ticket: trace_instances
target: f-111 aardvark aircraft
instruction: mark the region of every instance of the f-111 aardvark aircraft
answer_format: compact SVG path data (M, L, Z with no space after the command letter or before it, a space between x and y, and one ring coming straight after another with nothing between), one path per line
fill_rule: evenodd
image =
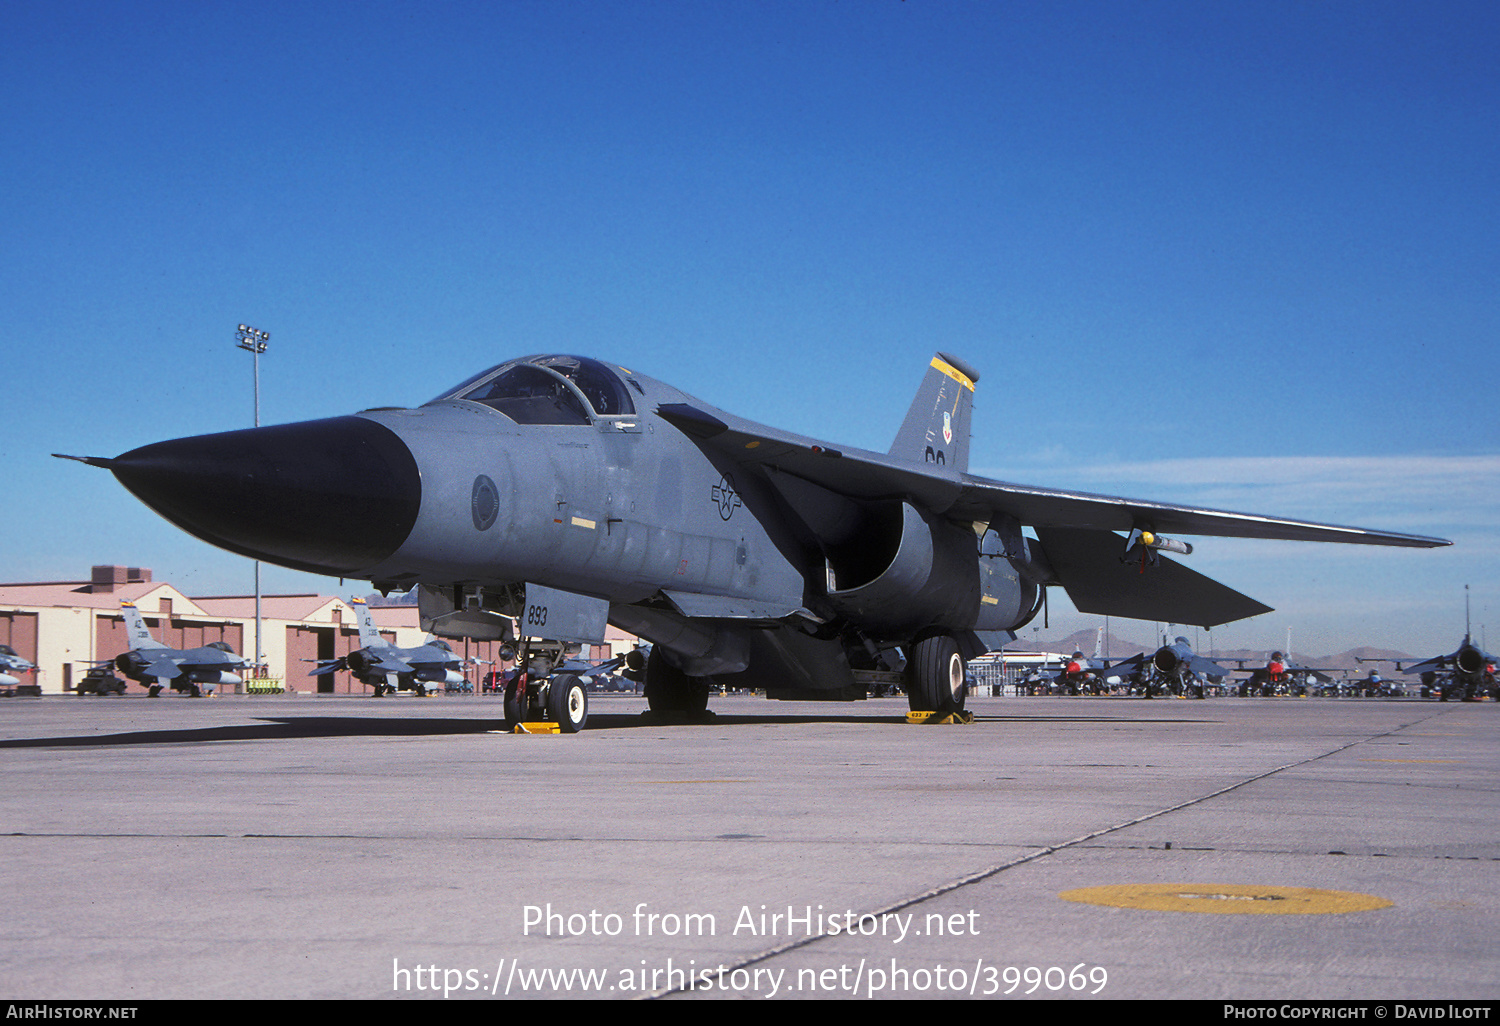
M418 583L423 627L449 637L507 638L513 616L523 636L597 644L608 622L653 642L644 685L653 711L690 714L704 709L710 680L787 699L861 699L869 682L904 672L913 709L947 711L963 706L965 660L997 647L1040 610L1046 587L1061 586L1081 612L1209 627L1270 609L1159 554L1192 548L1162 533L1428 547L1450 544L1440 539L1013 484L967 474L975 370L953 355L934 356L888 454L839 446L746 421L626 367L578 356L544 355L511 360L475 375L424 405L153 443L113 458L73 457L110 470L130 491L167 519L206 541L251 558L402 591Z

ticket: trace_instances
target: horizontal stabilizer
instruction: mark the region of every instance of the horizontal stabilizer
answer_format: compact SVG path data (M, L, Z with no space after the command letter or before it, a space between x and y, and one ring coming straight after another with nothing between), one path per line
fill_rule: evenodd
M1188 661L1188 669L1192 672L1202 676L1225 677L1229 676L1233 671L1205 657L1194 654ZM1269 607L1261 607L1263 611L1269 611Z
M1143 569L1138 561L1121 562L1125 540L1112 532L1063 528L1038 528L1036 532L1056 577L1079 612L1209 627L1272 611L1270 607L1162 556Z
M1417 675L1433 672L1439 672L1447 669L1453 660L1451 656L1438 656L1405 668L1404 671L1398 668L1398 672Z
M150 661L142 670L143 675L151 676L161 680L171 680L183 674L181 668L170 660L164 657L159 657Z

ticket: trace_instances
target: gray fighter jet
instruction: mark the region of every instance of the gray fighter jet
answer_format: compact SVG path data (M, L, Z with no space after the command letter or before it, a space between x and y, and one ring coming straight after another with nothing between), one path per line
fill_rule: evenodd
M1263 696L1267 697L1282 693L1300 696L1312 694L1319 689L1332 685L1334 681L1327 668L1312 668L1294 662L1279 651L1273 651L1268 663L1251 671L1250 676L1238 684L1239 697ZM1238 670L1245 671L1249 659L1233 659L1238 665Z
M1059 662L1050 661L1039 664L1029 676L1032 686L1042 685L1050 691L1055 689L1058 693L1070 695L1104 693L1109 685L1109 681L1117 677L1111 670L1109 662L1102 655L1105 628L1100 627L1097 631L1093 657L1085 657L1081 650L1075 650L1071 658Z
M174 649L152 637L138 608L132 603L120 603L128 638L134 647L111 660L101 661L100 666L111 662L122 674L146 686L150 697L159 697L163 685L198 698L205 689L212 691L220 685L241 684L241 677L232 671L246 666L246 660L223 642L213 642L203 647L185 650Z
M36 669L35 664L21 656L9 645L0 644L0 687L10 688L20 684L19 678L10 674L25 672Z
M1267 607L1162 556L1191 547L1157 532L1428 547L1450 544L1439 539L1012 484L967 474L976 371L954 356L933 357L889 453L835 445L746 421L626 367L577 356L547 355L515 359L483 371L417 409L377 409L350 416L158 442L113 458L71 457L108 469L140 499L181 528L230 551L296 569L372 581L381 590L418 589L424 626L446 636L505 639L515 616L524 635L598 644L608 622L653 642L644 685L653 711L691 714L705 709L709 678L728 687L764 688L773 699L863 698L868 682L904 671L914 710L955 710L964 702L965 660L997 648L1040 610L1046 586L1060 585L1082 612L1208 626L1268 611Z
M1479 701L1482 692L1488 692L1500 702L1500 687L1497 687L1496 658L1472 643L1469 588L1465 585L1465 636L1458 650L1450 655L1433 657L1402 669L1398 661L1397 672L1418 675L1422 681L1424 698L1435 690L1442 702L1456 697L1463 701Z
M1418 675L1422 680L1425 693L1437 692L1440 700L1445 702L1455 698L1465 701L1477 701L1484 693L1496 693L1496 658L1473 644L1468 633L1455 653L1430 658L1403 669L1397 664L1398 672Z
M1232 671L1194 652L1187 638L1178 636L1173 643L1163 645L1148 657L1144 652L1111 666L1108 672L1133 677L1146 699L1165 692L1175 695L1199 698L1205 698L1205 682L1212 678L1224 679L1230 676Z
M414 690L419 697L426 695L430 685L460 684L464 679L460 669L462 661L445 641L435 638L420 646L400 649L386 641L375 626L366 602L358 597L350 600L358 618L361 647L338 659L323 661L308 675L320 676L346 670L373 689L376 698L400 690Z

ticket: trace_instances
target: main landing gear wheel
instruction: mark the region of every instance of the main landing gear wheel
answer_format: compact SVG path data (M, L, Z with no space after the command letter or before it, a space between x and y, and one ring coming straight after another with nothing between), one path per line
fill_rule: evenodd
M912 711L931 711L946 713L962 711L966 697L965 664L956 640L950 635L935 632L918 639L913 646L907 669L909 705Z
M503 708L506 722L513 726L525 721L528 703L526 695L521 692L518 682L513 680L505 685Z
M586 687L578 677L571 675L561 675L553 678L549 685L547 700L547 718L558 724L562 733L576 733L585 726L588 714L588 696Z
M705 679L692 677L668 662L657 645L652 650L647 662L644 690L650 712L661 717L675 719L700 719L706 717L709 688Z

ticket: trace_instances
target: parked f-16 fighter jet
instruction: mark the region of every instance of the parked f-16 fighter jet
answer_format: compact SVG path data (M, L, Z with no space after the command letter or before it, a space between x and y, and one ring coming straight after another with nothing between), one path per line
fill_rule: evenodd
M1325 669L1312 668L1296 663L1279 651L1274 651L1266 664L1253 670L1249 677L1239 683L1238 692L1240 697L1261 696L1267 697L1281 693L1301 696L1313 693L1317 687L1331 685L1334 680ZM1247 659L1234 659L1241 671L1246 670Z
M1458 650L1450 655L1441 655L1419 662L1404 669L1397 663L1398 672L1419 675L1422 681L1424 697L1436 689L1441 701L1458 698L1464 701L1478 701L1481 691L1489 691L1500 701L1500 691L1497 687L1495 658L1473 644L1470 625L1469 588L1465 585L1465 636Z
M18 678L10 673L26 672L36 668L35 664L21 656L9 645L0 644L0 687L14 687L20 683Z
M9 673L25 673L29 670L36 669L36 664L19 654L8 645L0 645L0 670L9 670L9 672L0 672L0 683L9 687L22 682Z
M1109 680L1114 678L1107 660L1102 657L1103 639L1106 628L1100 627L1097 632L1093 657L1085 657L1081 649L1074 652L1071 657L1061 662L1049 661L1039 665L1030 677L1033 687L1040 683L1050 690L1055 689L1060 693L1074 695L1083 693L1096 694L1103 693ZM1047 670L1056 670L1052 677L1045 676Z
M386 641L374 624L366 602L358 597L350 601L358 618L361 647L338 659L323 661L308 675L319 676L347 670L363 683L372 686L376 698L400 690L414 690L418 696L425 696L430 685L459 684L464 679L459 669L463 662L445 641L435 638L418 647L399 648Z
M1467 632L1461 646L1452 654L1433 657L1405 668L1397 667L1399 672L1419 675L1424 685L1424 695L1436 690L1440 700L1445 702L1455 698L1465 701L1477 701L1484 692L1494 692L1496 688L1496 658L1473 644L1470 636Z
M1194 653L1187 638L1178 636L1171 645L1165 643L1150 656L1142 653L1121 661L1110 668L1110 672L1133 677L1141 689L1144 697L1151 698L1164 692L1198 698L1205 698L1205 678L1227 678L1232 671L1211 660Z
M572 355L527 356L484 370L417 409L371 409L356 415L159 442L110 458L80 458L110 471L141 500L185 530L238 554L316 573L369 580L382 590L418 585L423 624L447 636L503 639L515 616L524 635L599 644L607 622L654 642L644 685L653 711L693 713L705 708L709 677L726 686L764 688L775 699L863 698L868 681L904 671L913 709L954 710L964 703L965 660L998 647L1040 610L1045 587L1061 586L1082 612L1208 626L1266 612L1269 608L1162 556L1191 549L1166 533L1433 547L1449 543L1438 539L1013 484L968 475L972 397L979 374L962 360L942 352L933 358L888 454L835 445L744 420L626 367Z
M150 697L158 697L163 686L198 697L206 690L212 691L220 685L241 684L241 677L232 671L246 665L246 660L223 642L212 642L205 647L183 650L171 648L152 637L138 608L133 603L120 603L129 641L134 647L111 660L122 674L146 686Z

